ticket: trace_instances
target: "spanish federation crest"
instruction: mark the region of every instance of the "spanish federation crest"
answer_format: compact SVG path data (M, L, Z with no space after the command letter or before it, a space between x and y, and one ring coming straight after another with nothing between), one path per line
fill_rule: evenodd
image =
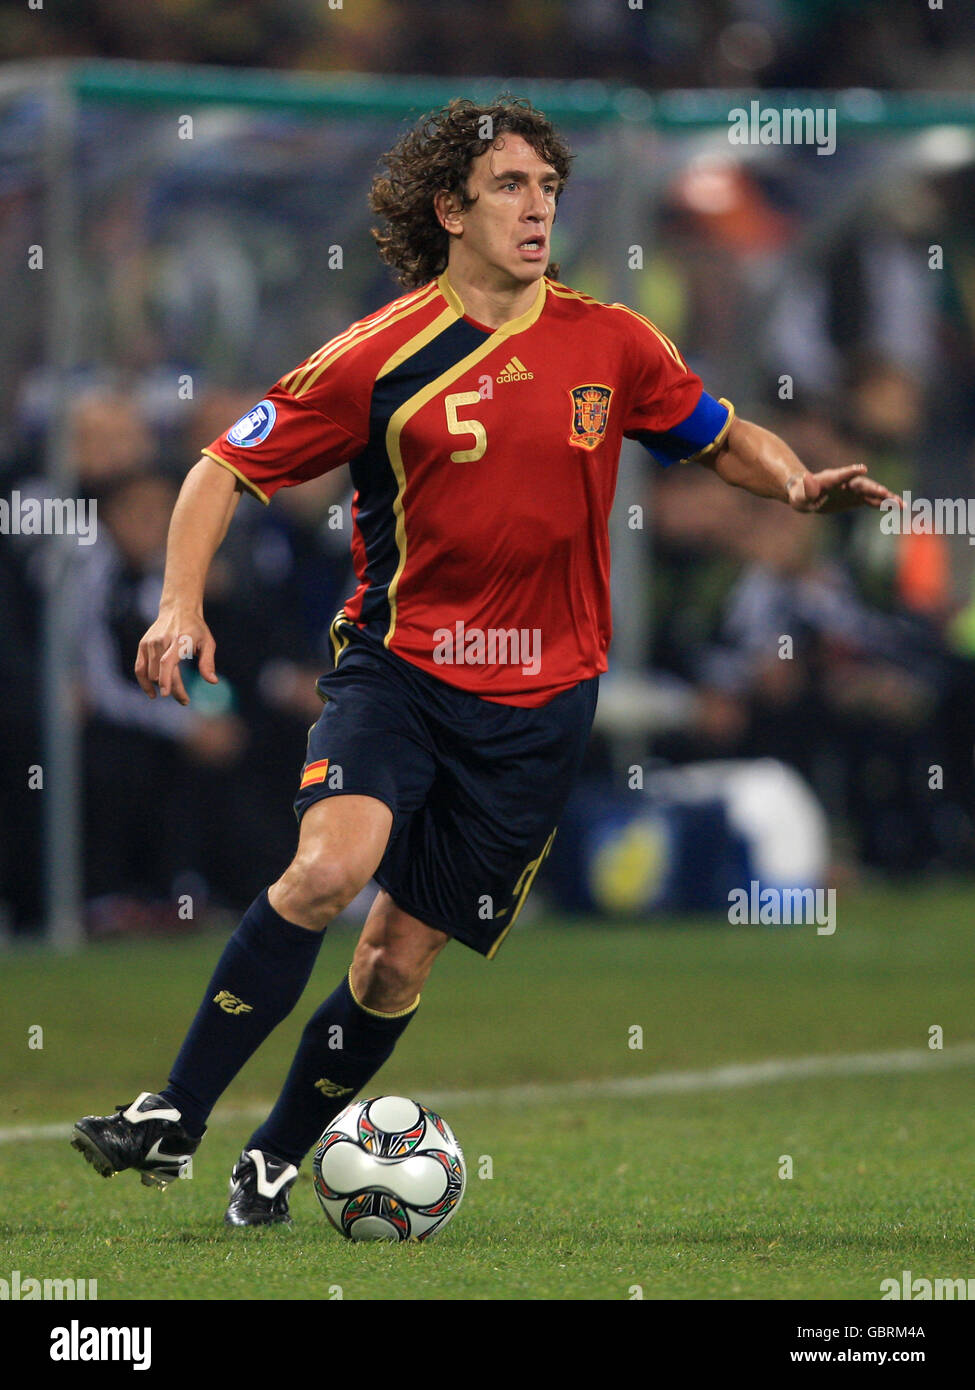
M572 428L569 438L569 444L587 449L595 449L603 440L608 425L610 402L614 390L604 385L590 384L572 388L570 394L572 401Z

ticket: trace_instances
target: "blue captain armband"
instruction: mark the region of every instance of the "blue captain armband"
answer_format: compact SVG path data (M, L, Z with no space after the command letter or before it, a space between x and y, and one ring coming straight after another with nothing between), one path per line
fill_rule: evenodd
M735 409L731 402L723 398L716 400L704 392L695 408L685 420L668 431L659 432L644 430L634 431L631 436L645 446L656 461L666 466L705 458L721 446L734 419Z

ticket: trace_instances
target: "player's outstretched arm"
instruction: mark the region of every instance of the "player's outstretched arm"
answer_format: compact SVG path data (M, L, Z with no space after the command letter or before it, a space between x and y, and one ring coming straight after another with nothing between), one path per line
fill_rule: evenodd
M810 473L785 442L773 433L753 423L735 418L720 450L702 461L727 483L743 488L759 496L781 501L802 512L834 512L860 506L879 507L885 499L900 500L885 487L867 476L865 465L853 465Z
M172 695L181 705L190 703L179 672L179 659L197 654L200 674L211 683L217 682L214 660L216 644L203 618L204 585L211 561L226 533L243 489L232 473L205 456L187 474L176 502L169 528L164 582L158 617L141 640L134 670L140 686L150 698L155 698L157 685L162 696Z

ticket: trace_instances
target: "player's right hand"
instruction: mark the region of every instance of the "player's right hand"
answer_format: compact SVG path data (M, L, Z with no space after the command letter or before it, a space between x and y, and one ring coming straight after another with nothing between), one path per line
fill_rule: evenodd
M179 670L179 661L197 655L199 674L210 683L218 683L215 668L215 640L201 615L164 610L140 641L134 672L141 688L153 700L156 696L156 686L161 697L171 695L179 704L188 705L189 701Z

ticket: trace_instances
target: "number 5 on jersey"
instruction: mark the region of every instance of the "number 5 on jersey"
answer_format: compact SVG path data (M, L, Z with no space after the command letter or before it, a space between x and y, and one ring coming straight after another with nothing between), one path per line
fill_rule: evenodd
M487 446L487 437L484 425L479 420L458 418L458 408L475 404L482 399L478 391L470 391L448 394L445 398L446 421L448 431L454 435L474 435L475 447L453 451L450 455L451 462L471 462L479 460L485 453Z

